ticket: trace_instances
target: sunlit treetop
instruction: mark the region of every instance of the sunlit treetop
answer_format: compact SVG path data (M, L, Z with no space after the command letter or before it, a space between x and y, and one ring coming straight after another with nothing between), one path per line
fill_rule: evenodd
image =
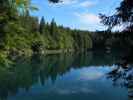
M37 7L31 3L31 0L15 0L15 2L11 0L11 2L14 2L17 9L18 9L19 13L23 14L28 11L31 10L31 11L38 10L38 7ZM61 0L48 0L49 2L56 3L61 2Z

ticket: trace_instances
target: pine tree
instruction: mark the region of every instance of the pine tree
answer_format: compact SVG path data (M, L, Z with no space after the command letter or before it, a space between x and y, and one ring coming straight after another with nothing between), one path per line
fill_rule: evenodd
M55 32L57 25L56 27L56 23L53 18L50 25L50 32L51 36L55 37L55 35L56 33L55 34L56 30Z
M44 34L45 22L44 17L42 17L40 23L39 30L40 34Z

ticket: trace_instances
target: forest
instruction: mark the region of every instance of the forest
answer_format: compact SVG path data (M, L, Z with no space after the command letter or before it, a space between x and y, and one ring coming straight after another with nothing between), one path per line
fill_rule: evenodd
M6 58L10 59L13 57L18 56L31 55L34 53L40 53L51 52L49 53L55 52L53 53L60 52L67 52L76 51L74 52L91 50L99 48L123 48L127 49L131 50L133 43L133 34L132 36L133 28L133 13L132 15L133 4L132 0L123 0L120 5L121 6L116 9L116 14L110 16L102 14L99 14L100 20L101 18L101 23L109 28L108 29L104 31L96 31L94 32L78 30L79 29L72 29L67 27L63 27L63 25L57 25L56 20L52 19L51 23L49 23L45 20L43 16L42 17L40 21L39 18L30 15L31 10L32 11L36 11L39 9L31 4L31 0L1 0L0 3L0 56L1 62L5 62ZM118 26L116 25L121 25L124 24L125 26L121 32L112 32L113 27ZM57 3L61 1L55 0L49 0L49 2Z
M51 13L46 9L50 15L50 22L45 15L38 16L32 15L32 12L39 12L40 1L42 0L37 0L39 4L38 6L34 6L32 3L33 0L0 0L0 100L67 100L133 100L133 0L79 0L80 7L78 7L78 11L86 10L84 11L86 12L88 8L82 9L81 10L81 6L90 6L90 1L100 1L96 6L89 11L94 13L98 11L97 17L90 14L92 18L95 17L99 19L99 23L106 29L104 30L94 30L96 31L89 30L91 26L86 30L75 28L65 26L64 20L71 24L71 21L68 20L65 15L60 12L59 17L61 13L64 19L59 19L63 24L59 24L58 20L56 20L56 17L51 17ZM112 14L107 14L107 15L103 13L106 8L104 5L108 6L109 4L103 3L106 2L113 3L110 1L118 1L119 5ZM68 1L65 3L74 3L75 0L44 0L51 4L55 5L59 3L63 6L63 1ZM99 12L98 7L100 4L103 12ZM120 30L114 30L114 29L122 27ZM63 8L66 8L70 5L68 5ZM75 19L71 18L72 22ZM86 17L85 22L88 22ZM69 8L70 11L73 10Z
M73 30L67 27L63 27L62 25L57 25L55 20L54 19L49 23L45 21L44 17L40 18L42 19L40 20L36 17L31 16L29 12L32 10L37 10L37 8L30 5L29 2L25 2L25 0L22 2L18 0L14 1L15 0L1 0L0 3L0 51L0 59L11 58L15 56L29 55L29 56L33 54L34 53L43 53L48 51L55 52L64 52L80 50L86 50L92 48L92 41L90 32L73 29ZM20 7L23 6L24 4L24 7Z

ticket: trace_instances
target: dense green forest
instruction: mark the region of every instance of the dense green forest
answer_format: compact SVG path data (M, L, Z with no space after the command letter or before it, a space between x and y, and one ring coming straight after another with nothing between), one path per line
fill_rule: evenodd
M29 12L32 10L37 10L37 8L29 4L30 2L23 1L23 0L20 3L19 0L16 0L16 2L13 0L1 0L0 3L0 51L0 59L11 58L12 56L25 55L30 55L33 53L39 53L46 52L50 50L55 50L55 53L58 49L58 51L63 52L79 50L86 50L92 48L92 41L90 33L87 31L75 30L69 29L71 28L64 27L60 25L57 25L54 19L49 23L45 21L44 17L40 18L42 19L40 20L36 17L31 16Z
M132 0L123 0L120 5L116 10L117 14L116 12L114 15L109 16L103 15L105 14L100 14L101 22L109 28L105 31L98 31L94 32L84 31L73 29L66 27L61 26L63 25L57 25L56 21L54 19L49 23L45 20L43 16L39 21L39 18L30 15L30 11L38 10L37 7L36 7L31 4L31 0L1 0L0 3L0 57L1 61L0 62L6 62L5 58L9 59L15 56L30 55L34 53L61 52L80 51L89 50L93 48L95 49L100 48L124 48L128 49L132 48L133 44L133 34L132 36L133 28L133 13L132 15L133 4ZM119 32L111 32L114 27L123 24L127 27L124 27L123 31ZM51 2L56 3L61 2L58 0L48 0Z

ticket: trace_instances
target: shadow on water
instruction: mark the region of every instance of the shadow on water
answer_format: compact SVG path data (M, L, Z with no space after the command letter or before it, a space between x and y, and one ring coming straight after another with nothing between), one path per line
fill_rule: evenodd
M23 89L25 91L31 91L29 90L33 87L32 86L39 83L40 85L44 86L46 82L50 79L52 82L52 84L54 84L58 76L62 76L66 73L70 71L72 69L79 69L87 66L88 67L93 66L97 67L101 66L105 67L107 66L111 66L115 64L115 62L119 60L121 53L113 53L107 54L104 52L86 52L88 53L83 53L75 54L71 53L67 54L49 55L34 55L30 58L24 58L18 59L14 65L11 65L10 69L4 69L4 67L0 67L0 96L1 100L5 100L10 96L14 96L18 93L20 89ZM129 90L129 95L132 90L132 88L133 84L129 84L133 82L130 78L125 78L125 74L127 70L126 70L122 73L117 73L108 75L108 79L109 78L113 79L114 85L126 86ZM124 83L117 84L120 83L117 81L122 79L122 81L120 81Z

